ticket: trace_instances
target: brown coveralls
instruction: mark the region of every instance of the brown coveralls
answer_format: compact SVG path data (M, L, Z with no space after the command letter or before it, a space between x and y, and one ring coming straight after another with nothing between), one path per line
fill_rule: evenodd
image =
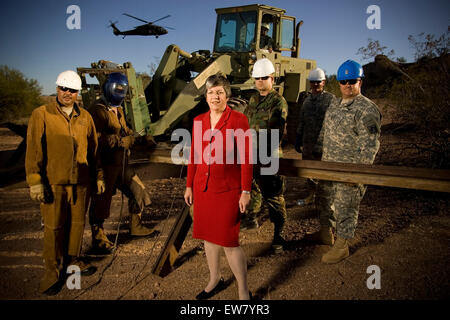
M80 255L90 184L102 178L102 173L96 164L97 136L93 120L89 113L75 104L70 118L63 111L55 100L34 110L28 123L26 160L25 165L27 182L30 186L40 184L45 185L45 203L41 203L41 211L44 221L44 245L43 254L46 272L41 282L40 289L42 293L58 281L63 259L72 256L76 257Z
M122 137L133 136L134 132L127 125L122 107L117 108L117 115L114 113L113 108L109 108L104 100L100 99L95 102L89 109L94 121L97 130L99 142L99 154L104 174L106 187L104 193L100 195L93 195L89 215L89 221L91 225L102 225L105 219L110 216L110 209L112 197L115 193L117 187L130 199L129 203L130 213L139 213L140 209L133 209L134 199L139 200L129 187L132 185L132 179L135 174L134 170L127 165L128 160L126 154L127 150L119 146L119 142Z

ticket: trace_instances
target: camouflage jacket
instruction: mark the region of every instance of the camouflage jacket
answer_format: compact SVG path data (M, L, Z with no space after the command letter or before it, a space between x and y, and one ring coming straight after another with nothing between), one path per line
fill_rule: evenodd
M257 133L261 129L267 129L269 139L270 137L270 131L274 129L279 130L279 142L281 142L285 127L288 111L288 106L286 100L276 90L272 89L267 96L263 96L256 94L252 96L244 113L248 118L250 128L255 130ZM268 145L270 145L270 141L268 141Z
M260 49L274 49L274 42L272 38L270 36L266 35L267 36L261 36L260 43Z
M381 115L376 104L364 96L360 94L350 102L342 103L342 99L335 99L327 110L318 141L317 147L323 147L322 161L354 163L372 164L378 151L380 145L379 141L381 124Z
M337 98L332 94L323 90L323 92L316 96L309 94L305 100L300 110L299 123L297 130L297 138L303 147L302 158L305 159L309 159L313 158L312 153L320 133L325 115L326 112L332 102L332 100Z

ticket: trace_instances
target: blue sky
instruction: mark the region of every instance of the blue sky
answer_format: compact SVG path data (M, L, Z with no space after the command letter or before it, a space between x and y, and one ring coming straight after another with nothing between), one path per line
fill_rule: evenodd
M395 50L395 57L402 56L412 62L414 52L408 41L408 35L417 35L422 32L440 35L445 32L449 24L450 1L413 1L399 0L395 1L357 0L324 1L286 0L273 1L201 0L134 0L120 1L90 0L16 1L3 2L0 23L0 63L19 70L28 78L36 79L43 88L43 94L55 93L55 79L59 72L81 66L89 67L90 63L103 59L121 63L131 61L137 71L150 73L150 64L157 62L168 45L176 44L186 51L191 52L201 49L212 50L216 17L215 8L260 3L286 9L288 14L304 21L301 31L301 57L315 60L329 74L333 74L344 60L351 59L366 63L356 52L362 46L368 45L367 38L379 40L381 44ZM110 20L119 21L117 25L120 29L129 29L141 23L121 14L125 12L151 22L170 13L170 17L158 23L177 29L161 37L115 37L108 25ZM366 25L367 15L366 10L369 5L378 5L381 10L381 29L369 30ZM65 21L70 15L66 13L67 7L74 4L81 9L81 30L68 30Z

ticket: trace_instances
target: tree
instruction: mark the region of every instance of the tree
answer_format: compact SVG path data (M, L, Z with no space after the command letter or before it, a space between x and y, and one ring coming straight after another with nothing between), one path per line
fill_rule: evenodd
M327 74L326 79L326 81L324 89L329 92L339 97L341 93L340 92L339 82L338 82L335 74L328 76Z
M19 70L12 69L5 65L0 65L0 120L2 121L30 115L32 110L41 104L41 101L40 97L42 88L39 85L35 79L27 79Z
M378 55L385 55L389 57L394 55L396 51L392 50L391 49L388 53L384 53L387 48L386 46L381 46L380 42L378 40L374 40L370 38L368 38L368 45L365 47L360 47L357 52L356 54L358 55L362 55L363 60L368 60L373 58Z
M415 50L415 59L418 60L422 58L431 58L443 56L449 52L450 42L450 26L448 26L447 32L442 34L438 39L433 34L429 34L425 35L423 32L418 35L419 39L416 39L414 36L410 35L408 39L411 45Z

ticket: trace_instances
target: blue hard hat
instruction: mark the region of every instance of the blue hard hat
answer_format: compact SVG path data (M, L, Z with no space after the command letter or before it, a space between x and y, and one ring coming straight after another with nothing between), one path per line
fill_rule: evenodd
M115 73L111 73L108 77L107 81L103 84L103 92L106 99L110 104L116 106L121 105L127 93L128 89L128 81L126 76L121 73L117 72Z
M363 69L361 65L358 63L352 60L347 60L338 68L337 77L337 81L355 79L364 77Z

